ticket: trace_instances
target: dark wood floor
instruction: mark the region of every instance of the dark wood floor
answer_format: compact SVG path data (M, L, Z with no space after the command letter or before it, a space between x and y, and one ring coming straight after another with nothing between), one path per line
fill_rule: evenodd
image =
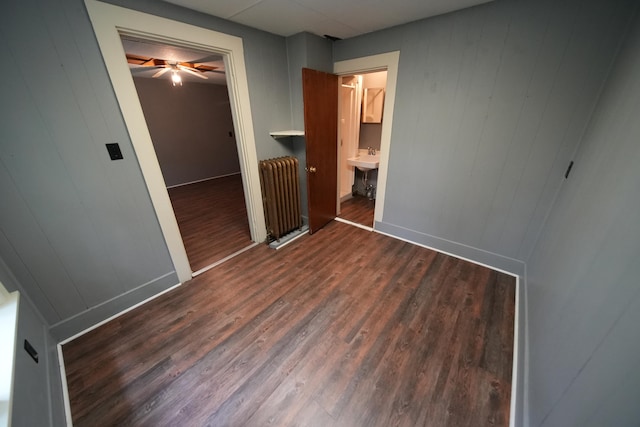
M128 425L143 426L391 426L463 426L508 425L512 361L515 281L513 277L375 233L334 221L323 229L277 251L259 245L166 294L62 346L74 426Z
M374 221L375 200L370 200L366 197L362 196L355 196L340 203L340 213L339 217L352 222L370 227L373 227Z
M242 183L241 175L234 175L173 188L168 190L192 270L196 271L228 256L252 243L250 233Z

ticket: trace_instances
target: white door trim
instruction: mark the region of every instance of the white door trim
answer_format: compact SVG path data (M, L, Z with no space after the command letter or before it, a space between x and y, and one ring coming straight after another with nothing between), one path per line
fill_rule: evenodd
M234 36L92 0L84 0L122 113L172 260L179 280L183 282L191 279L192 273L181 236L134 84L133 79L128 67L119 34L126 34L170 44L195 48L221 54L224 58L231 107L239 156L251 236L253 241L260 242L266 238L266 234L251 110L242 39Z
M382 124L380 158L380 163L378 171L375 207L374 227L375 229L375 221L381 222L383 218L383 213L391 139L393 115L400 51L394 51L392 52L337 62L334 63L334 73L340 75L354 74L382 70L387 69L387 81L384 105L384 116Z

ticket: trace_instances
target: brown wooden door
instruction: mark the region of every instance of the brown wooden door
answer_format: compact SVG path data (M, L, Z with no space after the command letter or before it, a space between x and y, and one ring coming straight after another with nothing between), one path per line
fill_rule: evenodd
M309 225L310 233L314 233L335 218L337 205L337 132L338 110L338 76L310 69L302 69L305 134L306 146L306 162L309 218Z

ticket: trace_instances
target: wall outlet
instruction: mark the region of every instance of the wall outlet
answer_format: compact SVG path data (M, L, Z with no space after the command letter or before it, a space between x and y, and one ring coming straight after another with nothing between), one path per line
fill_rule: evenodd
M107 150L110 156L111 160L118 160L123 159L123 156L118 143L108 143L107 145L106 143Z

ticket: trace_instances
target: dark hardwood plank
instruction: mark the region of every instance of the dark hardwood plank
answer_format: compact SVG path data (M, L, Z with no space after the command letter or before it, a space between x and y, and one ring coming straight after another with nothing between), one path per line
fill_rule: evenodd
M260 245L218 266L178 288L64 345L63 349L73 420L76 426L116 425L167 426L183 425L374 426L403 425L455 426L508 425L512 360L515 281L513 277L401 241L334 221L313 235L308 235L277 251Z
M352 222L370 227L373 227L374 221L375 200L370 200L366 197L357 195L340 203L340 213L339 217Z
M251 239L242 183L241 175L233 175L168 189L168 191L178 223L190 264L193 271L206 267L251 244Z

